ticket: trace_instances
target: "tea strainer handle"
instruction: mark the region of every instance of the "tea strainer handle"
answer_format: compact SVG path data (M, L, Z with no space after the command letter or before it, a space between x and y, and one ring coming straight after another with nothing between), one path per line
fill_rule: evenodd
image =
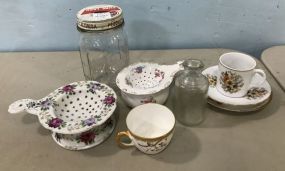
M16 101L10 105L9 104L8 112L12 114L15 114L25 111L31 114L36 115L37 115L39 111L38 106L37 108L35 104L38 102L36 100L28 99L22 99L17 101Z
M168 74L171 78L172 77L179 71L184 69L184 66L183 68L182 64L184 61L185 60L176 62L176 64L168 65L161 65L160 68L161 69L164 71L170 73Z

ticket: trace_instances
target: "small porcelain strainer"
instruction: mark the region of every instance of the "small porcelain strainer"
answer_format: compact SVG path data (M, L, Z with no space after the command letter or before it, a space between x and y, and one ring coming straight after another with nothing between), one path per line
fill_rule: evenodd
M184 61L180 61L175 64L171 65L161 65L154 63L137 63L125 68L117 75L116 82L117 86L121 89L121 94L123 98L128 105L128 106L133 107L143 104L148 103L157 103L162 104L166 101L169 94L169 86L171 83L176 72L184 68L180 64Z
M83 81L79 82L76 82L59 88L47 96L42 99L38 100L26 99L19 100L10 105L8 111L11 113L18 113L22 111L25 111L32 114L37 115L40 122L45 128L50 130L56 133L65 134L76 134L84 132L89 130L95 127L103 124L113 113L116 107L116 100L117 98L115 92L111 88L104 84L94 81Z
M182 61L180 61L176 63L178 64L170 65L161 65L154 63L139 63L131 65L128 67L122 70L118 75L116 81L117 85L123 92L131 94L139 95L152 94L158 92L163 89L167 88L171 83L176 72L182 69L181 65Z

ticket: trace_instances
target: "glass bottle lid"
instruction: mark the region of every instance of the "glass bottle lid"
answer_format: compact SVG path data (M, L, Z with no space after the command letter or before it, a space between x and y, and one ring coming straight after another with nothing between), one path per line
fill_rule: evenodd
M122 9L118 6L113 5L109 5L103 4L105 5L99 5L89 6L82 9L77 13L77 26L81 29L88 31L105 30L109 29L114 28L122 24L124 21L122 13Z

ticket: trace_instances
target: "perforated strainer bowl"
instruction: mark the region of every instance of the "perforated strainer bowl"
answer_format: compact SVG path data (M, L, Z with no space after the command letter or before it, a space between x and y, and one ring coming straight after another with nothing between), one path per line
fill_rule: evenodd
M152 102L153 103L158 103L163 104L166 100L168 96L169 92L168 88L171 83L176 72L184 68L180 64L184 61L180 61L173 65L161 65L154 63L137 63L125 68L117 75L116 82L117 86L121 89L122 96L129 106L134 107L138 105Z

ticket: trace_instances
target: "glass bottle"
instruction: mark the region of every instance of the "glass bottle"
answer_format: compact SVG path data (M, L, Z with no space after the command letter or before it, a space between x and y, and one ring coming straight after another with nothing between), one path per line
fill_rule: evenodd
M122 10L120 7L112 5L96 5L94 6L87 7L81 10L77 14L77 27L80 32L80 54L84 75L86 80L95 80L107 84L113 88L116 88L115 83L116 76L122 69L128 65L129 59L127 36L123 30L124 20L122 14Z
M187 59L183 63L184 70L179 74L175 80L174 93L174 99L173 104L174 112L178 121L184 125L188 126L192 126L200 124L205 119L204 113L206 106L207 98L208 84L208 79L201 73L204 66L200 60L194 59Z

